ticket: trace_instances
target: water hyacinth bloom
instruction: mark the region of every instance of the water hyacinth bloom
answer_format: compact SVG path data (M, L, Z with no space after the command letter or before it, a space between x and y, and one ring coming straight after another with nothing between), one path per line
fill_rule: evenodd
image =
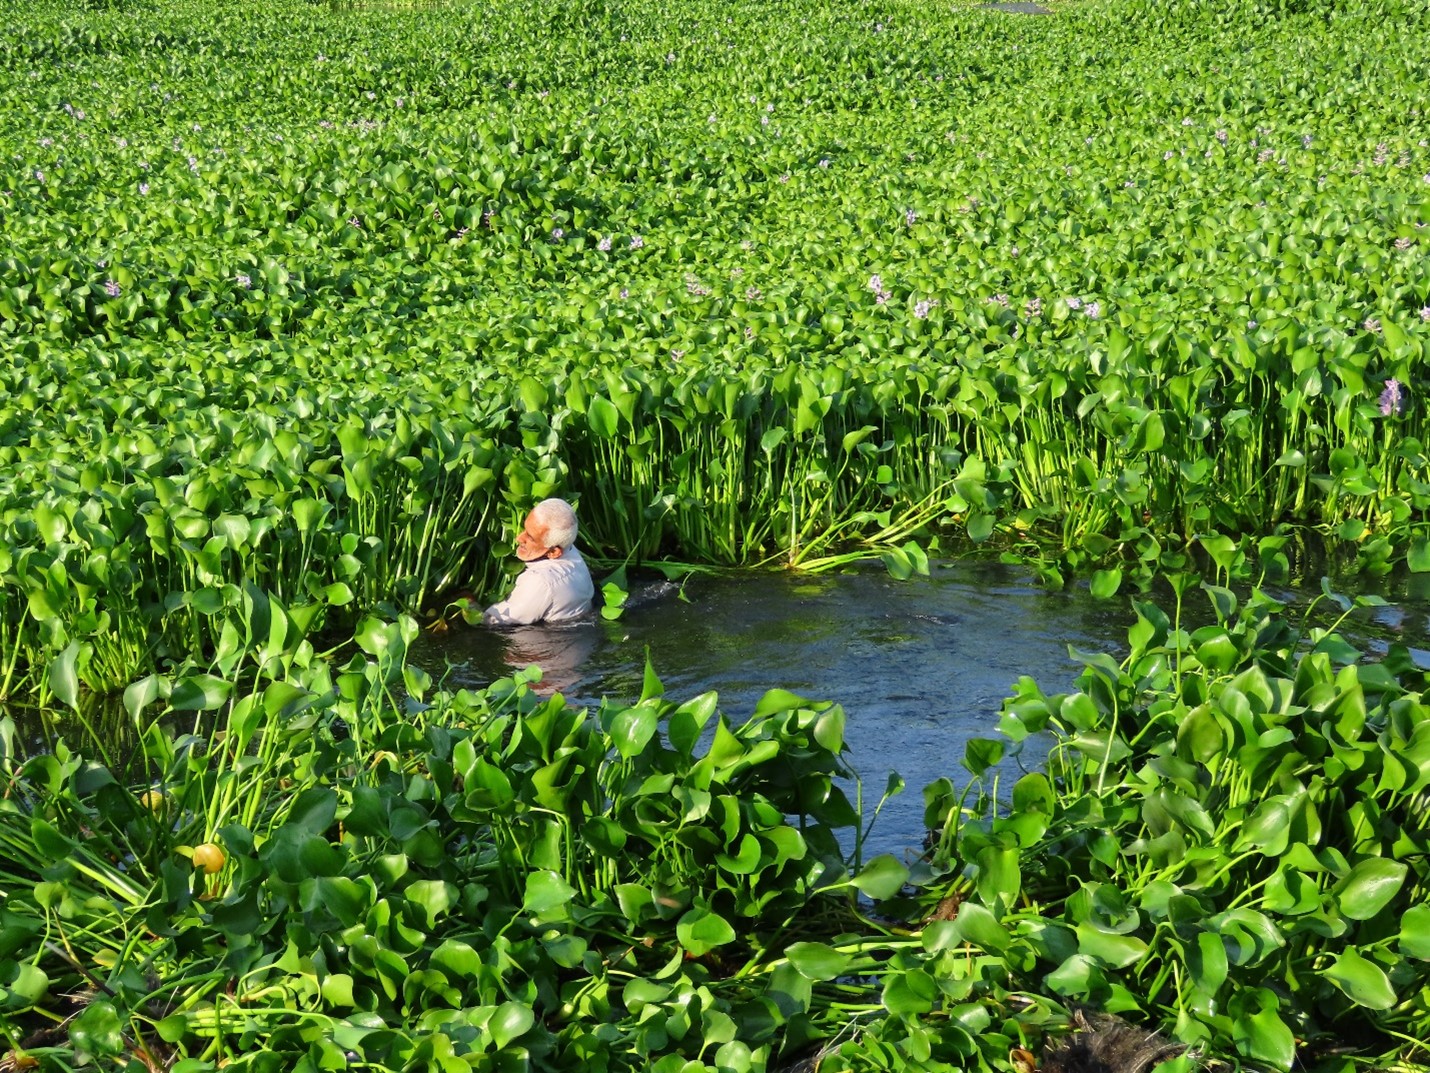
M348 219L347 224L356 229L361 229L363 225L361 219L357 216L353 216Z
M1101 308L1100 303L1096 301L1088 303L1084 311L1086 317L1093 319L1098 319L1101 315Z
M1381 331L1381 323L1378 319L1371 317L1367 317L1361 326L1368 332L1374 334L1379 334Z
M867 285L870 290L876 293L883 289L883 283L880 275L875 274L870 277Z
M996 293L989 298L991 302L1005 309L1009 307L1009 299L1007 295L1003 293Z
M1030 299L1025 303L1024 310L1024 315L1029 318L1039 317L1042 312L1042 299L1035 297Z
M150 189L148 182L141 182L138 187L138 192L142 195L147 195Z
M1404 386L1397 380L1393 378L1384 381L1384 388L1379 398L1379 410L1384 417L1402 413L1405 407Z
M105 281L104 285L104 289L107 295L112 298L116 298L120 296L121 292L121 287L116 281L111 278Z
M1220 144L1225 145L1228 140L1228 132L1224 129L1218 129L1215 133L1215 138Z
M762 291L757 287L751 286L745 291L745 296L748 301L758 301L762 296Z
M672 348L670 352L672 359L679 360L685 356L686 352L684 349Z
M1407 237L1400 237L1394 243L1394 249L1403 251L1410 248L1413 244L1413 240Z
M235 281L238 286L245 289L251 289L252 285L251 277L245 273L240 273L235 276Z
M905 221L906 225L912 227L917 219L917 214L914 210L910 209L905 212Z
M636 235L630 239L629 248L633 250L643 248L644 244L644 240L642 236Z
M931 311L932 305L937 304L929 300L921 300L914 305L913 313L916 318L922 320L927 319Z
M1069 309L1076 311L1082 307L1082 302L1080 298L1074 297L1070 297L1066 299L1066 303Z
M553 241L561 241L564 237L564 230L558 227L551 230L551 237Z
M827 158L821 158L818 163L818 166L823 169L829 169L831 161Z
M612 239L608 236L604 236L597 242L597 249L603 252L609 251L612 247Z
M1422 322L1430 322L1430 305L1426 305L1419 310L1419 315Z

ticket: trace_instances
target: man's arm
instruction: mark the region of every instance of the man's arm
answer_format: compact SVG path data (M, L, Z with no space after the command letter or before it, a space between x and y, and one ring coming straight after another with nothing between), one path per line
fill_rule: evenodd
M541 621L550 609L551 599L548 585L535 571L527 569L520 574L510 595L507 599L487 608L483 615L483 624L491 626L528 625Z

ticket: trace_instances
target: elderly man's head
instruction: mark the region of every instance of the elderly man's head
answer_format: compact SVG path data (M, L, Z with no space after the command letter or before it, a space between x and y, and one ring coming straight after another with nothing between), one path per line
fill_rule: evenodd
M576 542L578 526L574 510L565 500L553 498L539 502L527 516L522 532L517 537L516 553L519 559L529 562L541 559L557 559Z

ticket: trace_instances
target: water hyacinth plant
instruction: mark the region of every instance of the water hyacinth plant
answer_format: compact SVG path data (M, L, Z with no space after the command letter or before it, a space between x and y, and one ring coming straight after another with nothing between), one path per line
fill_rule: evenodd
M1001 539L1055 582L1091 562L1141 584L1195 542L1254 539L1279 525L1316 527L1354 543L1365 568L1430 567L1418 369L1424 350L1427 127L1411 2L1287 3L1263 19L1249 5L1090 0L1035 19L958 5L929 18L800 4L779 13L740 3L714 21L646 5L538 17L497 3L418 10L284 3L281 18L188 0L139 5L10 4L0 77L16 102L0 168L0 388L0 588L9 693L34 694L71 640L90 647L76 664L83 685L101 691L213 643L203 610L223 584L255 583L335 631L372 609L424 609L452 586L493 589L512 517L553 489L580 500L595 550L731 564L824 564L851 550L888 556L910 540ZM1380 19L1381 36L1357 34L1361 16Z
M1051 1068L1085 1048L1156 1039L1164 1073L1222 1061L1262 1069L1426 1068L1430 1010L1430 862L1424 826L1430 783L1430 682L1402 649L1367 665L1331 630L1291 622L1271 599L1208 588L1217 623L1187 633L1178 614L1141 603L1125 660L1092 654L1075 693L1049 696L1025 679L1005 705L1000 737L970 742L964 789L943 778L923 789L930 838L918 859L861 855L869 816L850 802L841 708L771 690L742 724L727 719L713 695L670 701L648 667L639 699L586 712L529 690L527 673L478 692L443 693L404 659L416 622L368 623L359 652L341 666L298 659L284 677L252 692L195 674L134 695L168 698L125 764L104 764L79 740L28 759L16 751L14 722L0 721L0 864L5 880L0 996L13 1064L66 1070L79 1061L279 1070L356 1062L375 1069L474 1067L769 1070L810 1058L833 1070L975 1068L1024 1072L1044 1050ZM171 729L204 698L218 718L196 733ZM1023 749L1032 766L1008 788L999 759Z

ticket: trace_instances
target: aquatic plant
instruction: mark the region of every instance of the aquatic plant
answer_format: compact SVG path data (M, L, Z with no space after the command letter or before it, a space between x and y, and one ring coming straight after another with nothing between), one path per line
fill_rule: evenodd
M0 83L13 103L0 153L0 692L44 697L61 654L83 688L104 691L218 645L211 610L253 583L314 629L346 632L368 611L427 610L454 588L495 589L514 517L553 490L578 498L596 551L717 563L826 565L854 552L916 570L916 552L993 540L1056 584L1095 568L1133 588L1209 546L1261 569L1257 540L1312 526L1355 546L1363 569L1430 568L1430 483L1420 400L1430 196L1416 3L1206 5L1098 0L1035 18L959 6L923 18L818 5L725 4L713 15L643 3L532 13L509 4L220 7L198 0L79 6L8 1Z

